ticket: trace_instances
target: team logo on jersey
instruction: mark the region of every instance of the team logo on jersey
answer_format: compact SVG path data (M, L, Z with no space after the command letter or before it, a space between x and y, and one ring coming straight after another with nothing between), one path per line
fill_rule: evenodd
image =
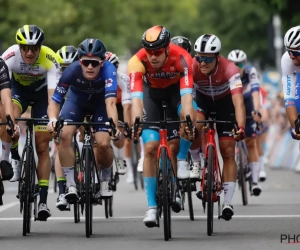
M113 81L110 77L109 79L106 79L105 81L106 85L105 83L105 88L108 88L112 86Z
M15 52L13 51L11 52L4 57L4 59L5 61L14 56L15 56Z

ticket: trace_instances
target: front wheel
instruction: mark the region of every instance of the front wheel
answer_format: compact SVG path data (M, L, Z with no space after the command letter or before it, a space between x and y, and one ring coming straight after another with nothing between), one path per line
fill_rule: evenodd
M208 169L207 178L207 200L208 204L207 217L207 232L208 236L211 236L213 232L213 225L214 207L214 203L213 199L214 191L214 187L213 183L215 179L214 176L214 166L215 154L214 149L212 145L211 144L208 148L208 162L207 171Z

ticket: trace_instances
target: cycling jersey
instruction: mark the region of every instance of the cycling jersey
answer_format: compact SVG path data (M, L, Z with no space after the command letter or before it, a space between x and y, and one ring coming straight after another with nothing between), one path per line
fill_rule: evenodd
M78 60L69 65L63 73L57 85L54 93L52 97L52 100L59 104L63 100L64 96L68 91L69 87L77 96L77 98L86 100L87 102L91 97L98 96L103 96L104 99L111 97L117 97L117 87L116 70L114 66L109 61L105 61L96 80L90 81L85 79L82 72L81 66ZM68 93L67 96L68 99Z
M295 66L293 62L289 56L288 52L286 51L283 55L281 59L282 79L284 98L285 105L286 107L291 106L296 106L298 111L300 111L300 107L299 92L298 90L300 86L300 81L296 81L294 73L300 73L300 67Z
M58 81L60 72L59 65L56 60L56 54L49 48L45 46L41 46L40 54L36 61L32 64L27 64L22 58L20 50L19 45L13 45L4 52L2 56L6 63L9 69L9 73L14 82L18 83L24 86L28 86L36 91L41 90L44 86L48 86L48 89L55 89L56 85Z
M235 113L235 108L232 101L232 95L238 94L242 94L243 91L241 79L238 69L235 64L225 58L220 56L218 58L218 62L214 71L210 76L202 73L198 64L195 58L193 58L193 69L194 87L196 90L196 100L198 107L198 111L202 112L207 120L211 112L215 112L217 120L231 120L231 114ZM219 123L216 126L219 138L233 140L232 128L233 128L231 124Z
M11 88L9 76L9 71L7 66L3 59L0 56L0 91L4 89L9 88L9 89Z
M117 103L122 103L122 105L126 104L130 104L131 102L130 82L130 78L125 74L123 73L118 71L117 74L117 81L118 85L117 96Z
M132 98L136 98L137 97L143 99L143 78L151 88L161 89L165 89L171 85L180 83L180 95L182 96L186 94L192 94L193 83L192 74L192 70L191 66L192 62L190 54L185 50L179 46L174 44L170 44L170 48L168 57L166 63L158 70L153 68L151 64L147 58L146 49L141 49L132 57L128 63L128 70L130 78L130 84L131 88Z
M195 89L199 92L208 97L210 97L214 100L220 99L229 94L233 95L237 93L242 93L242 84L238 68L232 62L221 56L218 59L218 63L214 72L209 76L202 73L199 67L198 63L194 57L193 60L193 76L195 85Z
M246 66L241 80L242 80L243 90L243 94L244 98L252 97L252 93L256 91L259 91L259 78L258 80L257 72L255 68L251 66Z

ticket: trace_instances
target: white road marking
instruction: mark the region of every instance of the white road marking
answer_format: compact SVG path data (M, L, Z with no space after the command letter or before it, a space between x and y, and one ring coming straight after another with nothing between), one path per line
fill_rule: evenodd
M18 201L14 202L13 202L0 206L0 213L8 209L13 207L18 204L20 204L20 202Z
M300 218L300 215L236 215L233 217L233 221L236 218L240 218L244 219L253 218L265 219L274 218ZM119 220L126 219L142 219L145 217L143 216L123 216L119 217L115 217L109 218L110 220L114 219L116 220L121 219ZM74 220L74 217L51 217L47 219L50 220ZM24 219L21 217L12 217L10 218L0 218L0 221L16 221ZM172 216L173 219L189 219L189 216ZM108 220L104 217L93 217L94 220ZM206 216L194 216L195 219L205 219L208 217ZM80 217L81 220L84 220L84 217ZM217 216L214 216L215 219L217 219ZM12 204L11 202L10 204L6 204L8 205ZM17 204L13 204L13 206L15 205ZM9 207L5 208L8 209Z

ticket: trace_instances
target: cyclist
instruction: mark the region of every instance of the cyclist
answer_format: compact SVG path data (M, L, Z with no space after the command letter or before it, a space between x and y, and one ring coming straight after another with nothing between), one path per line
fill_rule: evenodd
M245 136L246 134L245 142L248 152L248 158L249 166L251 171L252 179L252 191L255 196L259 196L261 192L261 188L258 184L259 178L259 157L257 145L256 133L257 127L257 123L261 123L260 104L260 95L259 86L260 88L259 80L257 74L256 68L247 64L247 56L245 52L241 50L236 49L231 51L228 56L228 60L234 63L238 67L242 82L243 86L243 93L244 101L246 112L246 121ZM248 172L247 175L251 175Z
M128 70L130 78L130 83L132 95L132 117L133 122L137 116L143 117L143 121L159 121L161 117L161 104L164 100L168 105L168 117L174 119L178 119L179 114L183 120L189 113L193 121L196 106L193 102L192 91L193 86L191 65L192 59L189 53L180 47L174 44L170 44L170 33L164 26L155 26L146 30L142 38L142 42L143 48L138 51L128 62ZM152 227L156 226L157 220L156 183L155 169L156 163L156 156L159 144L159 128L153 126L143 125L143 130L142 137L145 147L143 169L146 194L148 202L148 209L143 221L147 227ZM168 131L168 140L170 148L172 165L177 168L177 179L185 179L189 177L189 167L185 160L191 143L188 139L195 135L192 131L188 132L189 137L184 133L185 126L181 126L180 141L180 148L179 143L178 125L174 126L170 125ZM177 191L176 203L171 208L176 212L180 212L180 198ZM144 118L143 115L143 107L144 109Z
M212 34L204 34L197 39L194 45L194 51L197 53L193 59L193 76L196 93L196 99L198 107L197 120L208 119L210 112L216 112L216 120L229 120L232 113L234 113L237 121L239 129L235 135L231 124L217 124L216 128L218 134L220 151L223 161L223 172L222 176L223 180L224 195L224 199L222 211L223 218L229 221L234 213L231 203L235 189L237 174L237 167L235 161L235 140L239 140L245 138L245 109L242 91L242 84L238 68L231 62L220 55L221 46L221 42L219 38ZM201 140L196 140L190 149L198 149L201 145ZM198 131L203 128L203 124L197 124Z
M106 54L106 49L103 43L99 40L95 38L87 38L79 45L78 50L79 61L73 62L64 72L49 103L48 114L50 120L48 124L48 130L53 133L58 117L58 113L60 109L60 104L67 92L67 96L59 116L68 121L80 122L84 120L84 116L87 112L93 116L92 121L97 122L104 122L108 121L108 117L111 117L116 125L118 121L118 117L116 105L117 88L116 69L111 63L105 60ZM111 139L107 126L93 126L98 149L98 161L102 168L101 185L100 193L102 197L112 197L112 191L109 184L111 169L113 161L113 152L110 143ZM75 157L72 145L72 140L73 136L76 131L76 126L65 126L61 138L59 153L59 157L67 182L67 192L64 198L68 201L75 200L78 198L74 176L74 161ZM116 134L112 135L112 139L117 139L121 136L118 129Z
M176 36L171 38L171 43L172 43L179 46L183 48L189 53L191 53L192 47L191 43L189 39L183 36Z
M18 29L16 35L16 40L17 44L10 47L3 53L3 57L8 67L11 78L12 92L12 98L14 110L14 116L18 117L26 111L28 106L32 104L32 114L34 118L47 118L48 97L52 96L59 77L59 65L56 60L56 55L51 49L43 45L44 39L44 33L37 25L25 25ZM38 179L40 199L38 209L38 220L47 220L51 215L50 211L47 206L47 200L49 181L50 169L51 171L49 152L49 143L51 136L46 128L47 122L35 122L35 140L38 159ZM3 163L8 164L9 153L12 143L11 137L4 133L3 139L4 149L1 158ZM12 152L12 165L14 169L14 176L12 181L18 181L20 174L20 161L14 158L14 154Z
M9 75L9 71L7 66L4 60L0 57L0 101L1 99L0 105L1 115L2 119L5 119L5 114L10 114L11 117L14 122L13 105L12 107L11 96L11 85ZM2 180L10 180L13 176L13 170L10 164L0 164L1 170L0 185L0 190L1 192L2 184ZM15 125L15 132L16 136L17 136L19 129L17 125Z
M117 98L117 107L119 122L121 125L126 121L129 125L131 122L131 97L130 86L129 82L130 82L128 75L119 71L118 69L119 65L119 61L118 57L114 54L110 52L106 52L106 59L110 62L116 67L117 71L117 81L118 85ZM116 152L117 171L121 174L125 174L128 168L127 182L132 183L133 181L133 173L131 157L131 142L122 138L119 141L114 143L119 152ZM122 157L122 149L124 145L124 157Z
M296 26L289 29L286 33L284 37L284 45L287 50L283 55L281 59L282 80L283 86L284 100L286 111L291 127L291 134L293 139L300 140L300 131L295 131L295 122L297 118L297 115L300 111L300 100L299 96L300 90L298 86L300 86L300 26ZM294 73L296 73L296 81L294 77Z
M59 191L59 195L57 199L56 207L60 210L63 211L67 209L68 203L65 198L66 184L66 179L59 160L58 154L59 146L54 143L53 142L53 147L56 147L55 154L55 162L54 162L56 178L57 178L57 183ZM59 49L56 53L57 60L60 64L60 70L61 68L60 75L61 75L68 66L73 63L73 62L78 60L78 54L77 49L73 46L63 46L63 47ZM63 99L61 103L61 109L62 107L65 99Z

